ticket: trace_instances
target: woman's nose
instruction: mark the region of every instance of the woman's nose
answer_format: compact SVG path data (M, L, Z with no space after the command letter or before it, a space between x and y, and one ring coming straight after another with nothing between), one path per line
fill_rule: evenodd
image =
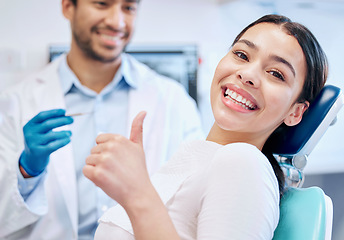
M246 65L242 67L244 68L242 69L237 71L237 76L243 84L251 86L256 88L260 86L260 83L261 75L259 71L257 66L252 65L250 66Z

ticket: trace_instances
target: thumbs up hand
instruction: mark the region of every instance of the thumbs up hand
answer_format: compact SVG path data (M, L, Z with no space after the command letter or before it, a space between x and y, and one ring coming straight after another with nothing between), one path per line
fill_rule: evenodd
M124 207L133 203L134 200L148 189L153 187L150 181L146 166L144 150L143 151L142 138L143 122L147 112L140 112L133 121L131 130L130 139L128 139L120 135L112 134L102 134L97 137L96 140L97 145L91 149L91 154L86 159L86 164L83 169L83 174L104 191L109 196Z
M130 139L133 142L139 144L143 149L143 122L146 115L146 112L140 112L135 118L133 121L131 130Z

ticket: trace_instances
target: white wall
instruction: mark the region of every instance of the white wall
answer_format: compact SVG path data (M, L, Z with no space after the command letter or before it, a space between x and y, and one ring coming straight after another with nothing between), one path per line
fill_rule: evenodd
M61 13L59 0L31 0L27 1L17 0L8 1L0 0L0 28L1 32L0 43L0 89L1 89L19 80L28 73L37 70L46 64L48 60L48 44L53 43L66 42L69 38L69 31L68 22L64 20Z
M279 13L284 14L296 21L303 23L311 29L318 38L329 58L330 66L330 77L328 82L344 89L344 83L342 76L344 49L344 33L342 29L344 25L344 1L309 1L302 3L298 1L243 1L228 1L224 4L219 4L212 0L142 0L137 25L137 29L132 43L153 43L157 44L176 43L194 43L199 45L200 55L203 61L199 71L199 101L205 130L208 131L213 121L209 101L209 88L216 65L228 49L235 35L250 22L267 13ZM48 62L48 44L69 43L70 36L69 25L61 13L60 0L13 0L9 1L1 0L0 5L0 28L1 32L0 45L0 90L20 80L26 75L43 67ZM344 130L344 110L341 110L337 124L329 129L310 157L306 172L310 173L327 172L344 172L343 142L342 137Z

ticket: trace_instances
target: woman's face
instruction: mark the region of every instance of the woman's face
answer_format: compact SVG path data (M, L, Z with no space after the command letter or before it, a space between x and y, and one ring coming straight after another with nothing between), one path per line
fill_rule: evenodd
M283 122L290 126L298 123L301 119L302 115L306 108L306 105L302 103L295 103L300 93L303 86L306 73L306 62L303 52L296 39L283 31L280 26L269 23L261 23L250 28L232 48L230 52L221 60L216 69L211 88L211 102L215 120L215 125L220 131L231 132L231 136L237 132L240 137L240 141L249 142L261 148L270 134Z

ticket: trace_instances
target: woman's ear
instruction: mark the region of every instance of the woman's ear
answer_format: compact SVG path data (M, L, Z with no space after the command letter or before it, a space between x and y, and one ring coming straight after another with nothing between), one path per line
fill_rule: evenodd
M309 102L307 101L300 103L295 103L292 107L287 116L284 120L284 123L288 126L294 126L298 124L302 119L302 117L304 113L308 108L309 106Z

